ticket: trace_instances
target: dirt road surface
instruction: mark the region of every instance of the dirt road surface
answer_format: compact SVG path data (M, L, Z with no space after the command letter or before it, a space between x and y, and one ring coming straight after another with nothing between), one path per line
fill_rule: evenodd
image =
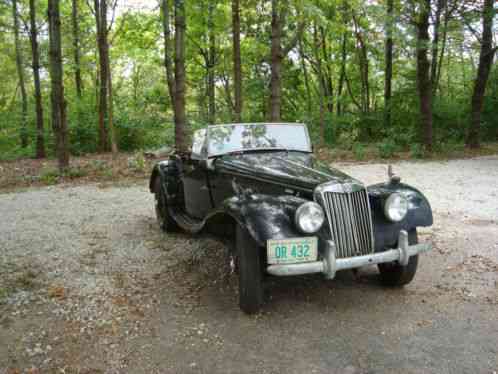
M261 314L249 317L240 312L237 305L237 278L228 272L225 244L212 238L161 234L155 222L152 198L145 183L126 187L76 186L56 186L0 195L0 373L403 373L497 373L498 363L498 156L477 159L395 164L395 170L404 181L417 187L427 195L434 209L435 226L420 232L420 240L432 242L435 250L422 256L415 281L403 289L385 289L379 283L375 267L362 269L359 273L341 272L333 282L314 276L270 280L267 286L269 300ZM376 164L350 165L335 165L368 184L386 179L386 165Z

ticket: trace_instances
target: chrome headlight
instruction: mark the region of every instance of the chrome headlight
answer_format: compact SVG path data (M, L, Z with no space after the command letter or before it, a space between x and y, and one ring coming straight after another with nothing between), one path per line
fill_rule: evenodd
M295 223L300 231L306 234L311 234L317 232L322 226L325 220L325 216L322 207L318 204L314 202L306 202L299 206L295 214Z
M404 219L408 211L408 202L405 197L398 193L392 193L385 202L384 207L384 213L387 219L393 222L398 222Z

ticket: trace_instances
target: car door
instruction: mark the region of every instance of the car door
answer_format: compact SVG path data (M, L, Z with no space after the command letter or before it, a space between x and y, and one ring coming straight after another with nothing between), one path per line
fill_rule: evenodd
M192 151L190 158L184 162L182 179L186 213L193 218L202 219L206 216L213 207L212 201L209 188L206 169L201 161L206 157L206 151L205 147L206 137L206 129L201 129L194 132Z

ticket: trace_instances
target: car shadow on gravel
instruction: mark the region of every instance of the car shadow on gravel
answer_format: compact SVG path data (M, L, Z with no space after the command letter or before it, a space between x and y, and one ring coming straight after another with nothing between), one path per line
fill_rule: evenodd
M266 301L262 310L263 314L279 313L284 315L293 310L304 308L323 312L333 308L340 308L344 310L350 307L352 312L360 301L365 304L374 303L394 297L407 296L411 293L403 288L394 289L382 287L375 265L355 271L344 271L338 272L334 280L326 280L321 274L290 277L278 277L268 276L265 281L265 289ZM228 247L232 243L225 241L221 241L213 237L205 235L196 236L196 242L186 245L187 250L178 264L168 269L170 276L164 279L164 287L168 287L173 290L184 306L190 303L189 312L200 309L209 314L218 312L225 313L233 311L238 314L242 314L238 308L238 274L232 272L229 265L229 254ZM181 234L174 234L178 238L190 238ZM168 284L173 278L174 284Z

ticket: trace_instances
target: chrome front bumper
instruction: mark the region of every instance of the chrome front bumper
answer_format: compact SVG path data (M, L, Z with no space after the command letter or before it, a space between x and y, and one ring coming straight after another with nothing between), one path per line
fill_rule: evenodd
M333 279L337 271L342 270L356 268L368 265L397 261L402 265L407 265L410 257L431 250L432 246L428 243L412 245L408 244L408 233L403 230L399 232L398 244L398 248L372 254L354 257L336 259L335 243L329 239L326 244L323 260L311 262L292 264L283 264L269 265L266 271L270 274L278 276L286 276L307 274L314 273L323 273L327 279Z

